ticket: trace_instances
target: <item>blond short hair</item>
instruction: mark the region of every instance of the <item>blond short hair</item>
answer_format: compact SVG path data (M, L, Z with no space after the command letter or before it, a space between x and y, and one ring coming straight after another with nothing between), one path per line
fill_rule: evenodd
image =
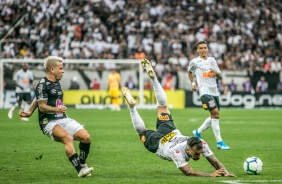
M47 72L50 67L54 67L57 66L57 62L63 62L63 58L56 56L50 56L45 59L44 67Z

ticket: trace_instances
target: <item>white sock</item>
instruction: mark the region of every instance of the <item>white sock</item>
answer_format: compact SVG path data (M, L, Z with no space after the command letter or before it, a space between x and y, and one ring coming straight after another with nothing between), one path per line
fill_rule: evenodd
M219 119L211 119L212 128L217 142L222 141L221 135L220 132Z
M24 108L24 112L28 112L28 110L30 106L30 104L25 103Z
M202 132L210 127L212 122L210 115L198 129L198 133L201 134Z
M10 111L14 111L17 106L18 108L18 103L16 103L11 107Z
M131 120L132 118L132 123L134 127L134 128L138 134L140 134L146 129L145 126L145 125L142 119L137 111L135 106L131 108L129 108L130 112Z
M158 107L159 106L166 106L167 104L167 100L166 95L162 87L157 78L156 76L153 80L152 78L152 84L154 92L156 97Z

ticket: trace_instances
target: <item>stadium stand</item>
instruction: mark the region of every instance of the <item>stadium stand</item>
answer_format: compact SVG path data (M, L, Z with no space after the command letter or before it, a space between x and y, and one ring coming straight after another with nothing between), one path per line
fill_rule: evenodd
M124 0L60 0L44 1L30 0L24 1L11 0L7 1L0 1L0 39L4 37L15 23L25 14L29 17L23 20L19 26L0 43L1 51L0 58L44 58L50 55L57 55L67 59L115 59L133 58L139 47L143 49L147 58L158 63L163 62L176 76L180 72L187 69L180 66L179 57L184 54L189 60L195 56L195 42L204 39L209 42L210 54L216 58L222 70L235 72L235 75L240 75L240 71L246 71L251 78L255 72L267 76L266 80L271 83L270 79L278 82L282 77L276 74L281 72L282 48L282 2L266 0L257 1L253 0L239 1L217 0L184 0L180 1L166 0L132 0L128 1ZM178 79L178 87L185 90L187 85L181 80L186 78L181 76ZM163 69L162 75L164 76L168 70ZM226 82L230 81L232 77L227 76ZM243 82L241 76L237 83ZM276 90L272 84L270 90ZM176 64L169 62L174 60Z

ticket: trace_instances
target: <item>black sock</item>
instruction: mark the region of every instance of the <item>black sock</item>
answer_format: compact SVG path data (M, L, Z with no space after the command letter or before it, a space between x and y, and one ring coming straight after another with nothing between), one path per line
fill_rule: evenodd
M90 149L90 143L92 142L88 143L81 143L80 141L79 145L80 153L80 160L81 164L85 164L86 160L86 159L88 156Z
M81 163L77 153L73 154L70 158L69 156L69 161L70 161L77 171L79 174L79 170L80 171L82 167L81 168Z

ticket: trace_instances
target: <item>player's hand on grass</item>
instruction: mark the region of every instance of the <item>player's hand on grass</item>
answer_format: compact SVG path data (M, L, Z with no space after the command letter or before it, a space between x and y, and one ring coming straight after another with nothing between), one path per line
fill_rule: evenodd
M222 176L227 177L236 177L236 175L228 173L226 173Z
M224 176L222 175L226 174L226 170L223 168L221 168L217 170L209 176L214 177Z
M20 108L19 115L19 116L24 117L30 117L32 113L30 111L26 112L25 112L21 109Z

